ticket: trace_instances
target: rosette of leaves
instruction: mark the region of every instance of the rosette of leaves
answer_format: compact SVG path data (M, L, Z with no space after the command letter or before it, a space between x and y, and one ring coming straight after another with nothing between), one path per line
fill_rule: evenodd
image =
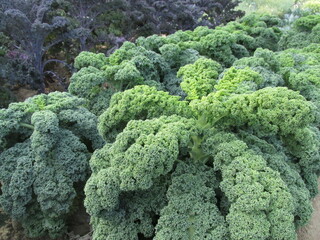
M277 239L296 240L296 228L307 223L312 213L310 198L314 196L317 188L317 178L320 172L319 155L320 135L315 123L315 106L298 93L285 87L269 86L268 79L249 67L241 68L233 67L225 71L221 78L217 78L218 63L200 59L192 65L187 66L180 71L182 82L181 87L189 96L183 101L153 87L147 86L138 86L116 94L111 98L110 107L99 117L98 130L107 142L103 148L95 151L90 160L92 174L85 186L85 205L90 216L94 231L93 240L116 239L179 239L264 240ZM255 57L265 59L271 68L276 68L272 56L263 51L258 51Z
M84 100L66 93L55 92L48 95L38 95L20 103L11 103L8 108L0 110L0 175L1 187L0 204L2 209L15 220L21 223L29 237L48 236L55 238L63 234L66 229L66 219L73 207L73 202L79 191L75 186L83 184L86 180L90 171L88 161L93 150L101 146L103 142L96 129L96 116L83 107Z

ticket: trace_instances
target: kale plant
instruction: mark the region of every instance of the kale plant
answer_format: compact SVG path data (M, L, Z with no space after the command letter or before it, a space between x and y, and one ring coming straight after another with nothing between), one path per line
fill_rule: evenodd
M96 117L82 106L84 101L67 93L54 92L47 95L38 95L20 103L11 103L7 109L0 109L0 171L1 187L0 204L2 209L15 220L21 223L29 237L49 236L55 238L66 232L66 220L72 209L74 200L82 190L79 186L83 185L89 174L88 160L93 150L100 147L103 142L96 129Z
M99 118L99 131L109 143L93 154L90 163L93 172L85 187L86 198L85 205L90 215L94 231L93 239L142 239L146 238L159 239L219 239L223 240L268 239L296 239L295 228L307 224L312 212L310 199L317 187L316 177L319 173L319 131L314 125L314 106L298 93L283 87L265 88L259 89L263 82L262 76L244 74L240 70L234 73L236 79L230 82L227 78L215 83L213 78L197 86L191 82L184 85L185 92L199 93L198 98L190 101L183 101L162 91L158 91L153 87L141 86L113 95L110 106ZM215 91L201 98L203 92L201 86L211 84Z
M34 73L32 85L36 88L39 88L40 92L44 92L45 85L44 82L45 75L55 75L54 72L45 70L46 65L52 62L57 62L65 64L63 61L56 59L45 59L46 52L52 47L70 37L72 32L68 31L69 22L65 17L57 15L51 17L52 5L54 4L54 0L32 0L28 1L18 0L13 0L11 1L4 1L0 3L2 7L2 21L5 27L5 33L12 38L16 43L17 50L27 58L30 66L33 68ZM16 67L13 71L18 71Z
M308 223L312 213L311 199L318 193L318 178L320 174L320 152L319 109L320 83L319 68L320 64L319 45L315 43L300 49L288 49L276 52L282 33L278 27L281 22L279 18L254 14L213 30L201 26L193 31L180 31L165 37L154 36L138 39L136 44L127 43L108 58L83 52L76 61L80 70L75 76L70 91L82 94L86 99L102 96L102 92L111 89L115 92L109 101L100 101L108 106L99 117L98 129L107 144L94 152L90 160L92 174L85 186L85 207L90 215L93 228L93 240L116 239L140 240L145 239L172 239L271 240L275 239L296 240L296 229ZM186 97L176 96L164 82L168 73L176 79ZM303 18L297 25L308 29L310 35L315 24ZM181 57L192 52L193 59Z

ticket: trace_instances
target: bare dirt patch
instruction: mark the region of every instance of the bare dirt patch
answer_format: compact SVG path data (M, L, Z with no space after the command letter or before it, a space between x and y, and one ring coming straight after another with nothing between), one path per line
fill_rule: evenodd
M19 88L15 90L13 90L13 94L14 93L16 97L18 102L21 102L28 98L33 96L37 94L37 91L35 90L30 89L21 87L22 88Z
M298 240L320 240L320 195L319 193L317 197L313 199L313 205L314 211L311 219L309 223L309 224L302 228L298 231ZM320 177L318 180L318 185L319 191L320 193Z

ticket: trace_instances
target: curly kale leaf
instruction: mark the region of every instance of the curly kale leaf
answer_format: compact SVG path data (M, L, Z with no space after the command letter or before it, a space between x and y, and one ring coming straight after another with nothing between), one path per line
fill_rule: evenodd
M167 192L168 204L161 210L160 215L156 229L155 239L225 239L229 237L229 235L225 221L218 208L216 205L217 201L215 197L215 189L218 188L218 184L215 179L215 172L211 169L207 167L200 167L180 162L172 175L172 180Z
M121 93L114 94L111 100L110 106L104 113L100 115L98 127L100 134L108 141L113 141L116 135L123 129L130 120L137 119L148 119L161 116L162 115L170 116L175 114L183 116L192 116L192 112L188 107L188 103L184 101L179 101L180 97L172 96L165 92L161 91L157 91L155 87L141 86L137 86L134 88Z

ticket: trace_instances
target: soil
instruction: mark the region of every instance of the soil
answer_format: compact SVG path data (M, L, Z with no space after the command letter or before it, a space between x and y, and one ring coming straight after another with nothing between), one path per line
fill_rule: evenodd
M16 97L18 102L21 102L28 98L33 96L37 94L38 92L35 90L34 90L27 88L22 87L12 91L13 93Z
M302 228L298 231L298 240L319 240L320 238L320 194L318 194L318 196L313 199L313 205L314 211L311 219L309 223L309 224ZM319 191L320 193L320 177L318 180L318 185Z
M22 102L28 98L36 95L40 93L38 91L27 86L16 86L18 87L14 87L11 91L15 97L17 102ZM53 81L47 81L46 84L44 91L44 93L48 94L48 93L56 91L64 92L66 89L66 87L67 83L62 84L56 81L52 80Z

